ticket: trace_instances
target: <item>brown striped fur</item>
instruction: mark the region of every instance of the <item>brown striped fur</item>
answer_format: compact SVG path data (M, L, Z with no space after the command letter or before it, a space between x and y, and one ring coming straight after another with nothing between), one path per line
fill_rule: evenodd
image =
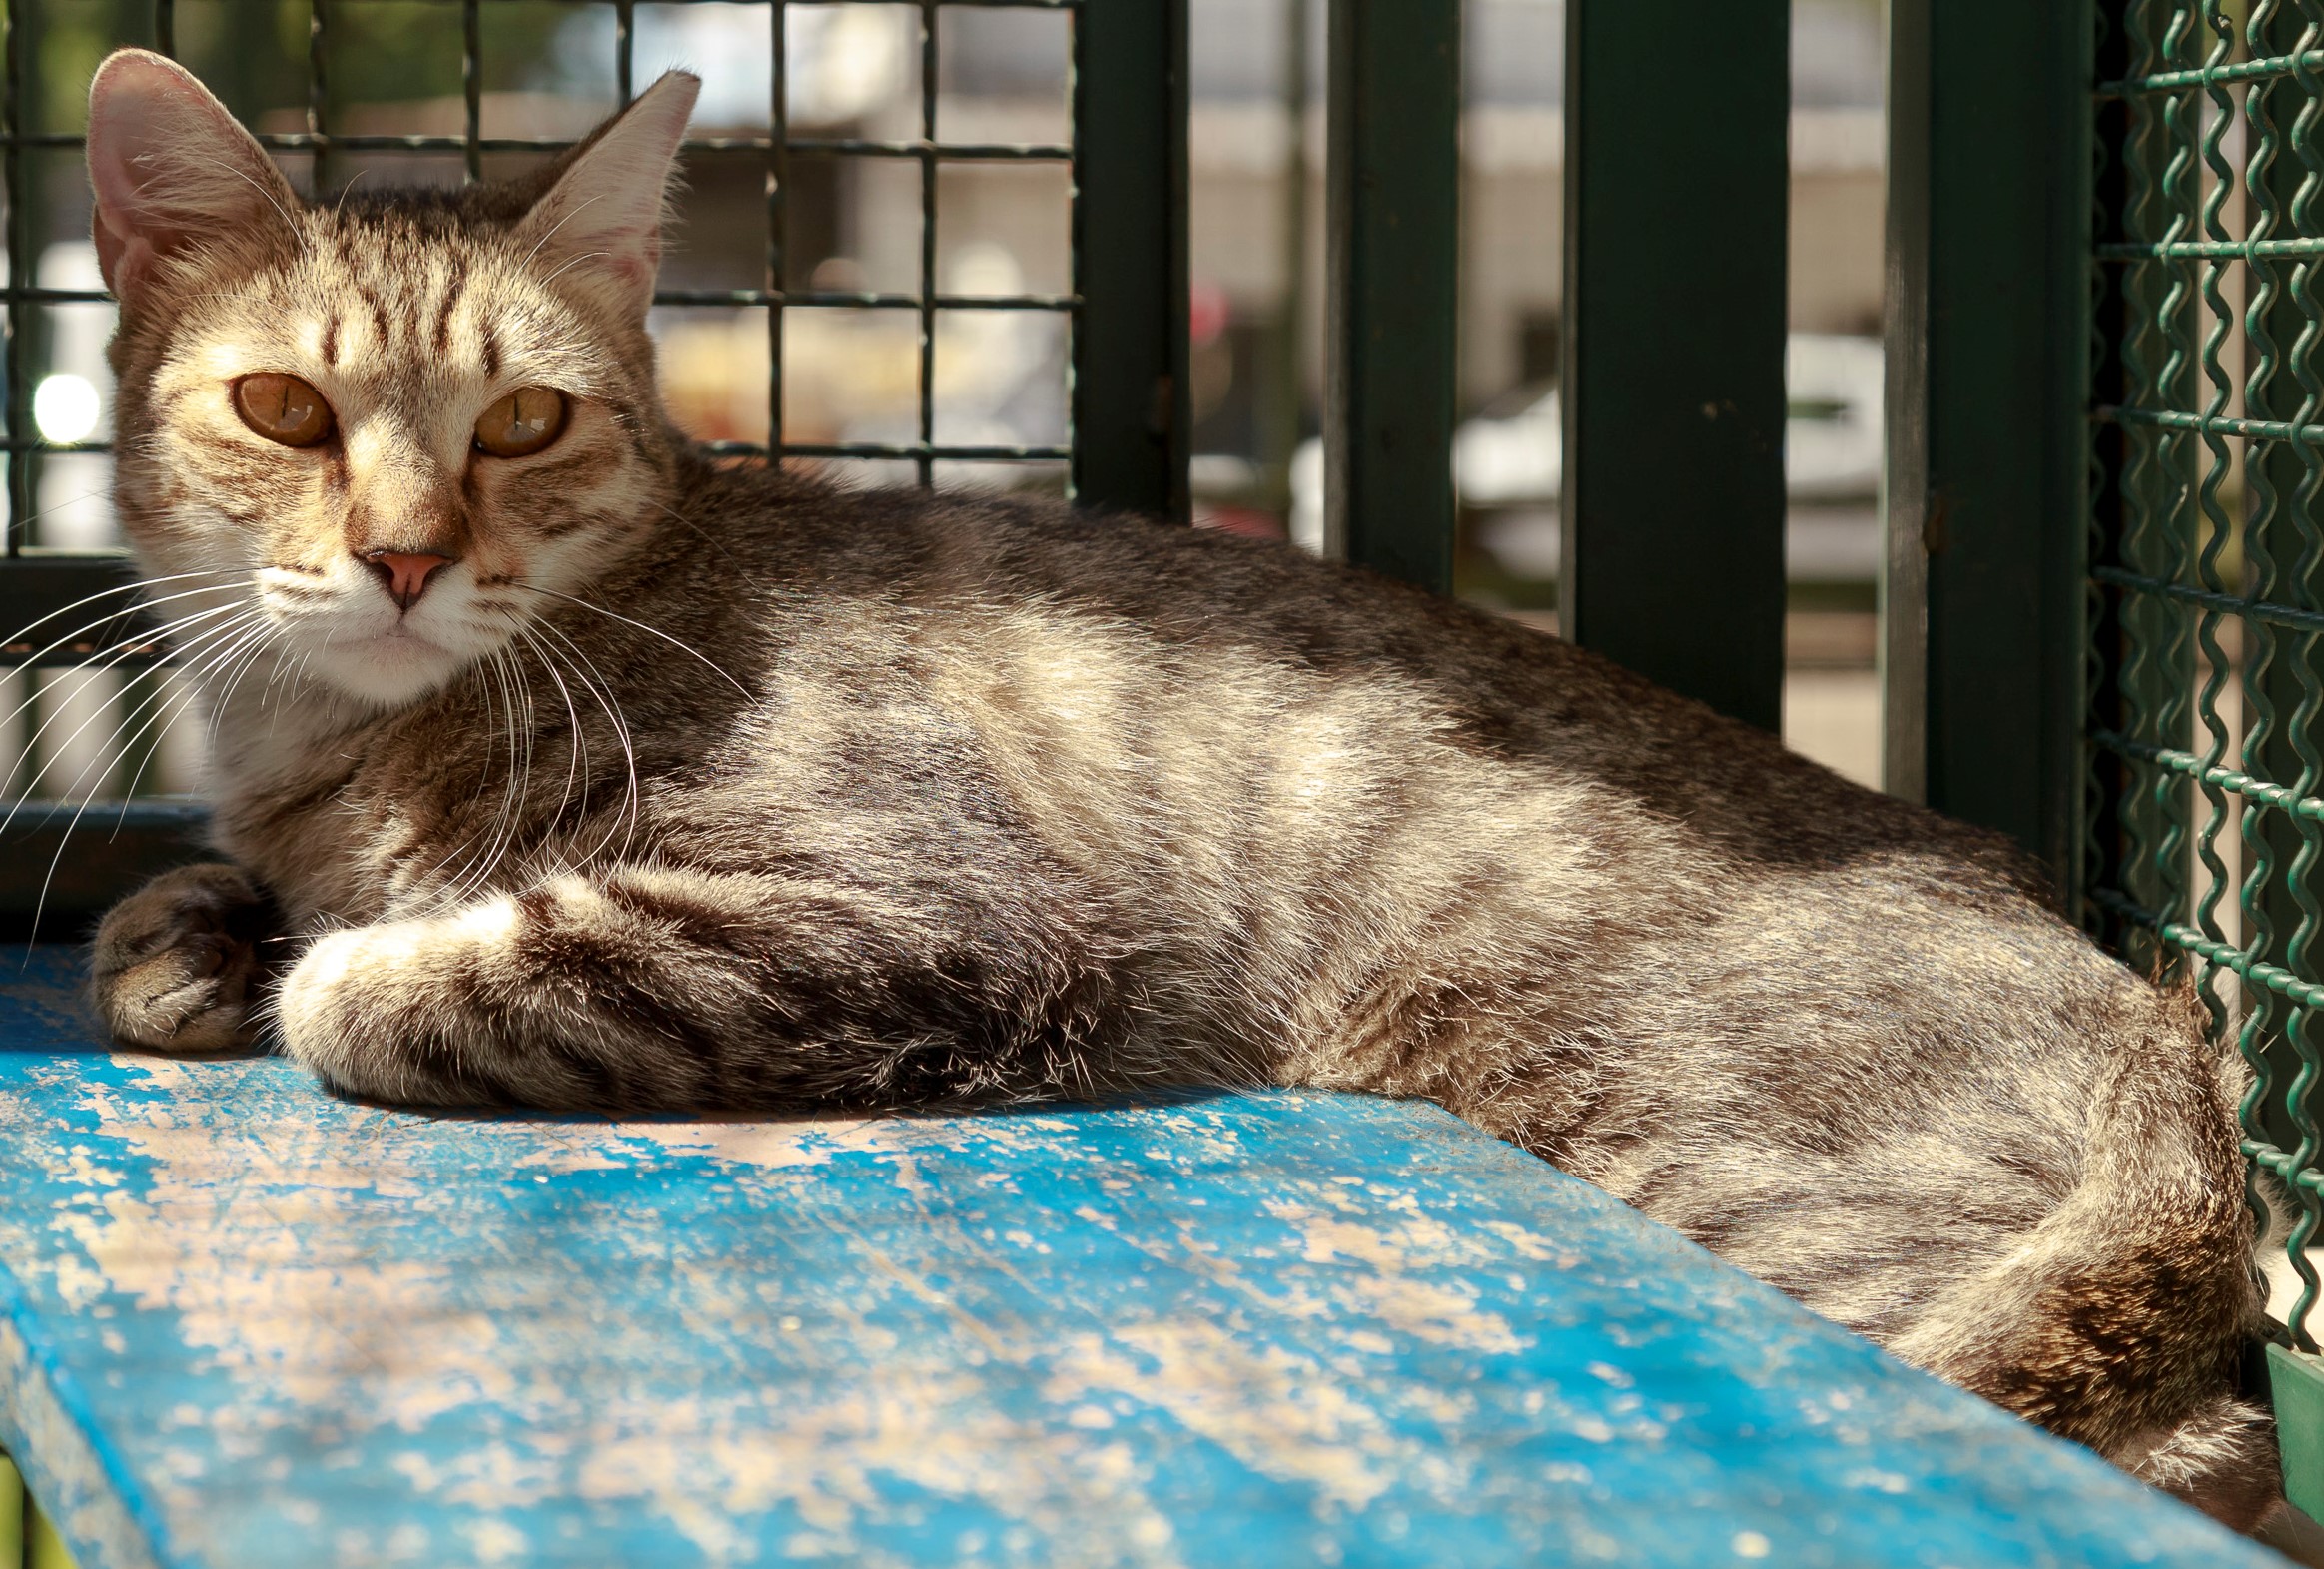
M664 171L691 85L669 77L585 151L521 185L302 202L199 88L150 56L118 55L100 78L93 118L101 217L120 294L121 514L171 613L214 616L180 633L216 734L216 865L175 873L122 905L97 941L98 997L121 1039L164 1050L246 1039L267 1022L254 936L265 919L297 938L270 1006L282 1047L342 1091L401 1102L636 1109L950 1105L1181 1082L1323 1086L1429 1098L1636 1203L1839 1321L2246 1526L2276 1498L2268 1417L2234 1393L2239 1353L2260 1322L2225 1076L2189 1009L2105 957L2046 908L2032 872L1999 840L1848 784L1752 732L1550 638L1270 545L1002 498L858 492L704 457L663 416L643 321ZM339 409L341 437L295 450L253 436L231 411L231 379L261 369L307 377ZM527 383L566 391L574 425L534 458L478 456L464 433L488 399ZM406 613L354 557L381 543L459 557Z

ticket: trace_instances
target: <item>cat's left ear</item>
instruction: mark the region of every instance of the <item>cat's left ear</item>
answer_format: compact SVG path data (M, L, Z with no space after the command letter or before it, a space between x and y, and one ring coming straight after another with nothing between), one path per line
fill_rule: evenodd
M698 76L674 70L664 75L569 156L546 192L519 223L513 237L537 267L599 293L626 315L641 319L650 301L661 253L663 230L677 150L701 85Z

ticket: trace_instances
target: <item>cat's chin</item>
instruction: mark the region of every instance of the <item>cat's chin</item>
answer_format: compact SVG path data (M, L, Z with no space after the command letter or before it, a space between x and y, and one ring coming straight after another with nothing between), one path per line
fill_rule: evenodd
M316 674L348 697L372 706L386 708L404 707L443 687L466 661L436 644L399 628L387 634L318 650L314 660Z

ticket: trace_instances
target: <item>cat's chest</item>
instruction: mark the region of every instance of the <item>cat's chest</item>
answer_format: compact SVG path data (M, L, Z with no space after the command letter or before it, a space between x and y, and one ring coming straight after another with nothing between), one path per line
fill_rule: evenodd
M214 836L220 848L261 878L296 926L322 919L365 923L387 916L415 889L457 873L464 852L472 862L488 840L490 802L483 762L456 732L438 736L433 745L415 744L386 726L293 717L270 724L238 723L230 715L216 749Z

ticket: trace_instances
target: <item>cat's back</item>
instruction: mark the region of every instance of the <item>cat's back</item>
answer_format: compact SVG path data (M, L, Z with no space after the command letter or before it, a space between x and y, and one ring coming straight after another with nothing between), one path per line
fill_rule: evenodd
M1787 750L1778 738L1657 686L1596 655L1508 619L1356 568L1317 560L1283 544L1014 496L896 489L849 491L742 469L702 474L687 511L711 524L690 554L704 565L701 587L778 623L776 659L839 660L861 678L922 670L932 641L991 671L1037 648L1038 683L1069 699L1074 682L1104 672L1115 718L1128 723L1126 707L1186 706L1189 682L1210 688L1212 719L1227 711L1230 688L1261 708L1321 707L1376 726L1383 747L1425 742L1527 774L1553 777L1636 807L1712 858L1813 875L1871 861L1918 881L1933 879L1961 897L2015 899L2041 888L2040 872L2006 840L1854 784ZM1030 678L1019 703L1043 702Z

